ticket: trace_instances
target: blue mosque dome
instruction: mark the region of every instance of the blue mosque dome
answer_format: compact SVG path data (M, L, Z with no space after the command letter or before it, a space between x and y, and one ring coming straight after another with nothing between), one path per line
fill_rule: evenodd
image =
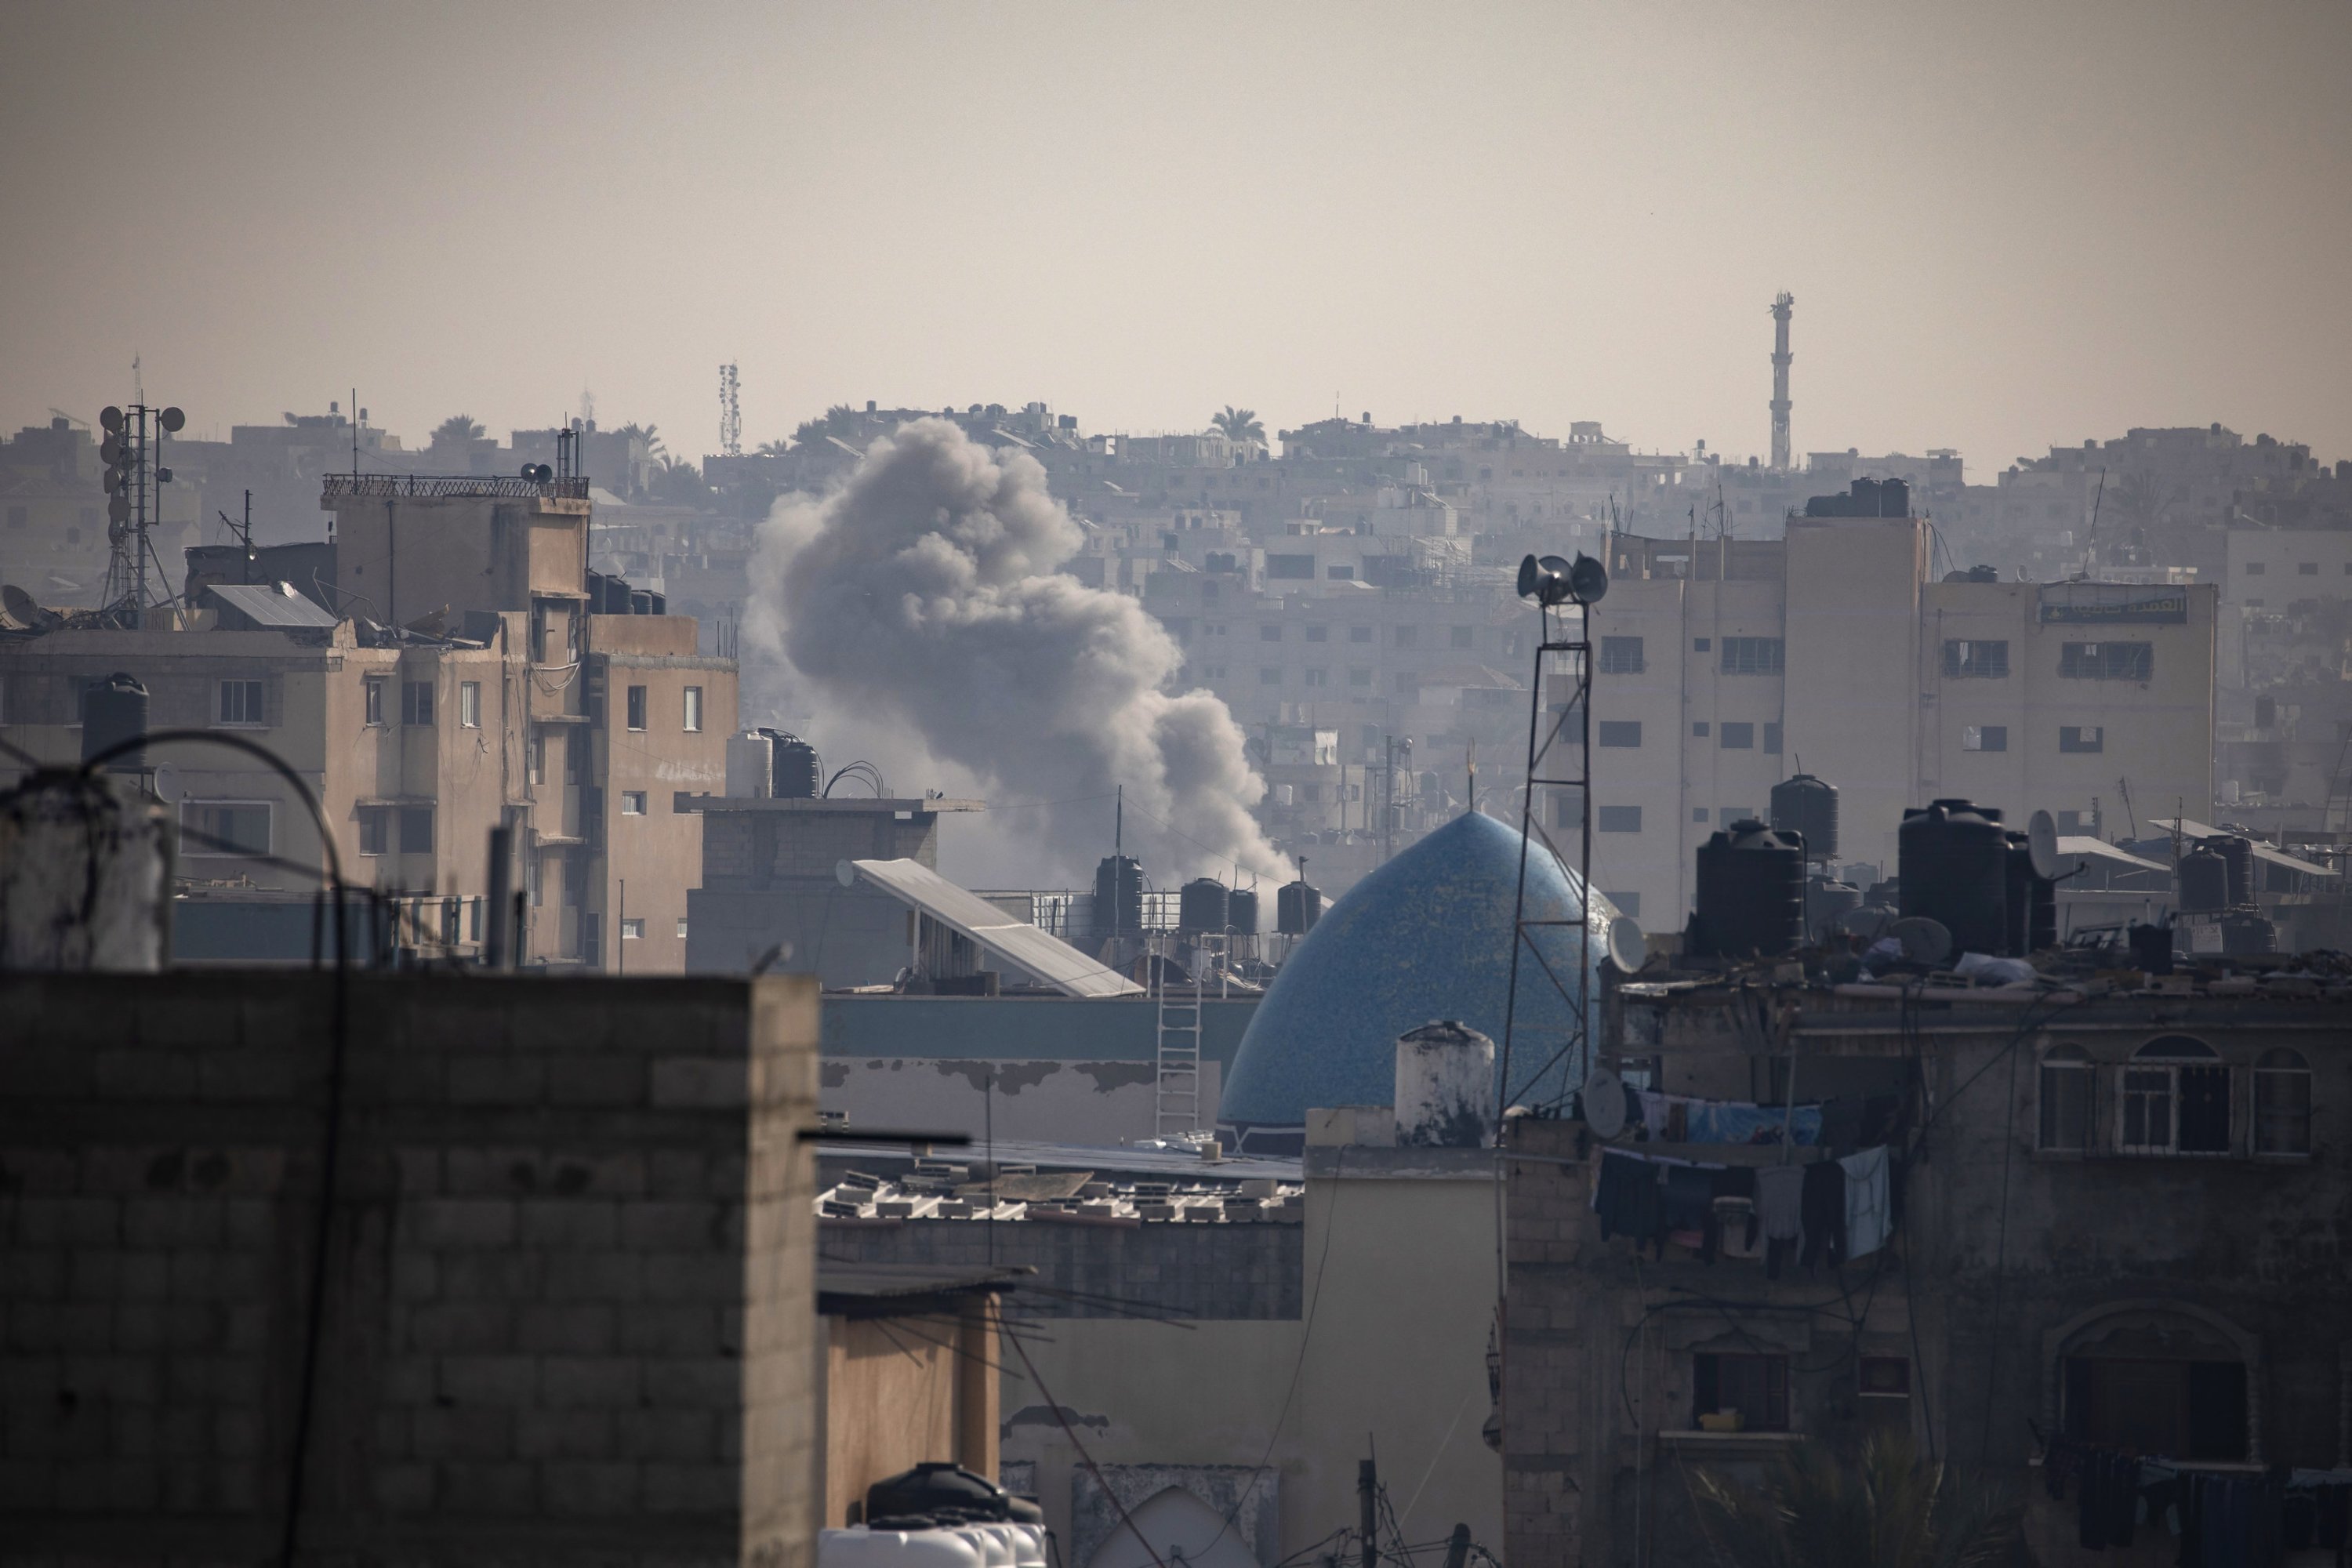
M1504 1041L1523 837L1516 827L1475 811L1453 820L1360 881L1328 910L1279 970L1241 1041L1221 1098L1220 1121L1240 1151L1273 1153L1297 1150L1309 1107L1391 1104L1397 1037L1436 1020L1454 1020ZM1509 1089L1512 1101L1530 1105L1560 1099L1580 1076L1584 1064L1565 1059L1574 1010L1560 987L1579 987L1580 933L1570 926L1534 930L1536 952L1521 953ZM1574 919L1582 900L1577 880L1538 839L1527 854L1527 915L1529 920ZM1590 955L1595 966L1602 960L1613 909L1596 895ZM1588 970L1584 990L1598 1001Z

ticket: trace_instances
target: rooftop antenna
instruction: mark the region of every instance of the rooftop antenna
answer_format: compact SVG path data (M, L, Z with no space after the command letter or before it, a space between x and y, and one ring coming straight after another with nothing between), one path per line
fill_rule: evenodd
M720 453L730 458L740 456L741 420L740 406L740 383L737 364L732 361L719 366L720 437L719 447Z
M2103 465L2095 496L2094 510L2084 539L2082 577L2088 580L2094 569L2095 535L2099 519L2106 469Z
M1783 289L1773 301L1770 311L1775 322L1775 349L1772 357L1773 374L1773 395L1769 405L1771 417L1771 467L1785 472L1791 465L1790 372L1792 356L1790 348L1790 326L1794 297Z
M360 475L360 453L359 406L356 401L356 389L354 385L351 390L351 411L352 458L352 474L355 482Z

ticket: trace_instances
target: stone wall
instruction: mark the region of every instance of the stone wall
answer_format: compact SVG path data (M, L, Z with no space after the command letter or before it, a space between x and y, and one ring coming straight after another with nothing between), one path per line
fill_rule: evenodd
M363 973L351 977L337 1199L325 1254L314 1413L303 1473L304 1547L375 1561L699 1563L805 1562L813 1526L811 1162L795 1131L814 1120L815 994L804 981L562 981ZM330 974L216 971L152 976L0 977L0 1304L5 1307L5 1458L0 1458L0 1560L108 1563L251 1561L275 1554L288 1506L316 1251L336 1004Z

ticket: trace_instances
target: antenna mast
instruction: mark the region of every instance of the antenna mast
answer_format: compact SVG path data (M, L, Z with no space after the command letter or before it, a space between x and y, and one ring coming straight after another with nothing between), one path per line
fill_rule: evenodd
M1773 395L1769 405L1771 417L1771 468L1784 472L1791 467L1790 370L1792 357L1790 347L1790 326L1794 297L1785 290L1777 296L1770 309L1775 323L1775 350L1772 357L1773 372Z
M719 366L719 396L720 409L719 450L723 456L737 457L740 455L741 421L740 405L740 382L737 363L730 362Z

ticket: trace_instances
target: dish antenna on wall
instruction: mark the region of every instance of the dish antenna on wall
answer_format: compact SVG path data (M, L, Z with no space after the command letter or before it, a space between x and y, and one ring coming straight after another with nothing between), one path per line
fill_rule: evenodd
M1953 940L1948 928L1935 920L1922 916L1896 920L1888 929L1888 933L1901 943L1906 959L1932 966L1942 963L1952 952Z
M1603 1140L1614 1139L1624 1131L1627 1120L1622 1083L1617 1073L1608 1067L1596 1063L1588 1075L1582 1089L1580 1099L1583 1119L1593 1134Z
M2054 821L2047 810L2036 810L2029 820L2027 834L2029 858L2034 876L2045 880L2055 880L2071 874L2073 868L2059 850Z
M1639 973L1648 958L1645 935L1634 917L1621 914L1611 922L1607 934L1608 957L1621 972L1629 974Z

